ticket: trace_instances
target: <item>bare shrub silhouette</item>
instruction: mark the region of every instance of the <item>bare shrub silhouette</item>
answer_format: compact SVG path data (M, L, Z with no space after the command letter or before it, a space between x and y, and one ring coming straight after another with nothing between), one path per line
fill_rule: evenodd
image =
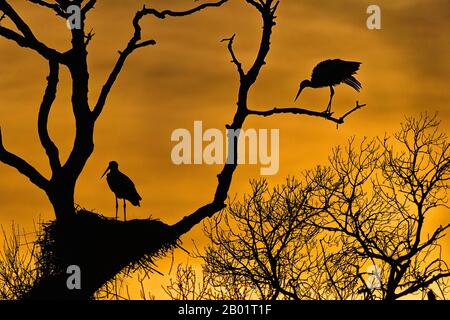
M170 283L167 287L163 287L164 290L172 300L205 300L220 299L219 290L213 290L211 283L212 280L209 273L203 272L200 279L197 279L197 273L192 266L188 264L184 265L180 264L177 268L175 279L170 279ZM246 297L245 296L232 296L237 300L241 300ZM228 290L223 290L222 292L228 293Z
M228 208L205 224L205 232L210 241L204 252L197 255L203 259L204 284L196 292L192 272L180 266L179 275L167 289L172 298L194 296L216 298L299 299L372 299L426 298L431 287L440 300L448 295L450 270L442 256L441 243L450 224L440 225L429 220L449 212L448 193L450 185L450 144L445 134L440 131L437 117L424 114L417 118L408 118L393 138L365 139L359 142L353 137L346 147L334 149L327 166L320 166L305 172L300 181L292 179L270 191L265 181L252 181L252 192L241 201L234 202ZM216 294L222 290L228 290L228 295Z
M235 154L234 162L225 164L218 176L218 182L211 200L171 226L156 220L135 220L124 223L110 220L94 213L76 209L74 201L75 185L94 149L94 130L112 89L128 58L135 50L157 44L154 39L142 40L141 21L148 16L159 19L188 16L208 8L223 6L227 0L203 3L187 11L157 10L144 7L136 13L132 21L133 33L127 44L121 52L93 104L88 100L89 82L88 46L93 39L94 33L85 31L85 24L89 12L94 9L97 0L78 0L32 1L30 2L61 17L64 27L69 16L67 8L72 5L80 7L80 28L71 29L70 48L64 53L42 42L7 0L0 0L0 15L13 25L13 29L0 25L0 36L41 56L48 64L47 85L39 108L38 121L38 136L47 155L52 177L47 178L24 159L7 150L0 130L0 162L12 167L26 177L37 187L45 192L54 209L56 220L44 226L44 235L37 241L41 247L41 275L27 296L31 299L88 299L120 272L135 267L153 269L154 258L163 255L176 246L180 237L206 218L211 217L224 208L237 164L238 151L237 146L239 135L234 136L228 154ZM337 124L343 124L346 118L363 106L358 103L339 118L330 113L298 108L273 108L265 110L253 110L248 105L248 96L259 75L268 55L279 1L269 0L244 0L260 16L262 24L261 40L253 62L246 70L232 47L236 36L224 40L238 73L239 83L237 107L232 120L226 127L236 132L242 128L248 116L268 116L284 113L318 117ZM59 150L48 133L48 119L57 94L61 66L69 69L72 92L70 101L76 128L73 148L65 161L60 158ZM65 269L72 264L79 266L84 273L82 290L67 290ZM110 241L117 234L122 234L127 243Z
M36 280L39 276L39 270L37 267L37 262L39 258L39 248L33 240L32 242L33 237L23 231L13 223L9 237L2 226L3 240L3 247L0 253L0 300L17 300L23 298L33 286Z

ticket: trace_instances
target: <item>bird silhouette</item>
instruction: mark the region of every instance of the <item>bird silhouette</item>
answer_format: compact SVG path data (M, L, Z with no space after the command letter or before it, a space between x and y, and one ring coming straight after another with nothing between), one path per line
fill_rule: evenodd
M108 167L103 174L101 178L107 173L107 182L111 190L115 194L116 206L116 221L118 218L118 199L123 199L124 217L124 221L126 221L126 201L128 200L132 205L140 207L140 202L142 199L138 193L132 180L126 175L119 171L118 167L118 163L115 161L110 161Z
M361 62L346 61L339 59L329 60L331 59L320 62L313 70L311 80L305 80L301 82L299 90L294 101L296 101L303 90L308 87L315 88L330 87L330 99L325 113L331 113L331 105L334 94L334 89L333 87L341 83L345 83L359 92L362 87L361 83L353 76L359 69Z
M432 290L430 288L427 293L427 296L428 300L437 300L436 296Z

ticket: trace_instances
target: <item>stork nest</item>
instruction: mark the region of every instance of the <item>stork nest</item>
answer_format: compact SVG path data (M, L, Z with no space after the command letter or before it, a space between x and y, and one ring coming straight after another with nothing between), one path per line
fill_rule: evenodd
M83 209L77 211L73 219L64 222L54 221L43 225L42 231L37 240L41 253L37 263L40 275L30 295L36 297L54 296L47 290L66 291L67 267L71 265L80 266L83 292L79 295L92 297L94 293L120 273L127 275L136 270L155 271L154 260L164 256L169 252L180 245L180 241L167 224L151 218L142 220L118 221Z

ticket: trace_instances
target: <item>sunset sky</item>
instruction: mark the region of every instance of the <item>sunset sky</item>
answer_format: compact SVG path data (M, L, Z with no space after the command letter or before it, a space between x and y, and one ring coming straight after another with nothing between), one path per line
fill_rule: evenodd
M268 177L270 185L283 182L287 176L294 176L318 164L325 164L332 148L354 135L358 137L382 135L394 132L405 116L416 116L425 111L432 113L438 112L445 132L450 130L449 83L450 61L449 57L450 5L449 0L379 0L373 1L351 0L281 0L267 63L250 95L249 104L254 109L297 106L322 111L328 102L329 89L306 89L297 103L292 103L300 81L309 77L314 66L323 59L336 58L363 62L357 77L364 87L359 94L347 86L337 86L333 106L337 116L343 114L358 101L368 106L355 113L337 130L335 125L320 119L288 115L269 118L248 118L245 128L280 129L280 169L277 175ZM154 217L171 224L212 199L216 185L216 175L221 169L220 165L175 166L171 161L171 133L178 128L193 130L194 121L201 120L204 128L226 129L224 125L231 122L237 99L238 77L226 47L220 40L236 33L235 50L245 69L253 62L260 39L261 23L258 13L243 0L232 0L220 8L209 9L188 17L158 20L149 16L143 19L144 38L156 39L158 45L137 50L130 56L109 97L106 107L97 124L95 134L95 150L78 182L75 196L77 204L107 216L114 217L114 196L101 176L110 160L117 160L121 170L133 179L143 199L142 208L128 207L128 219ZM0 37L0 121L5 147L25 158L48 177L50 173L47 160L37 135L37 115L48 71L47 62L33 52ZM199 3L192 1L98 0L96 7L88 16L87 30L94 29L95 36L89 46L90 78L90 100L94 102L118 55L117 51L124 48L132 33L131 19L144 3L157 8L186 9ZM52 209L44 193L13 169L0 163L0 222L7 231L13 221L29 231L34 230L33 222L53 219ZM70 34L63 21L51 12L21 0L9 1L30 25L40 40L62 51L70 47ZM74 126L70 103L70 84L67 70L63 68L56 102L50 115L50 133L59 147L62 159L66 158L73 144ZM237 169L229 196L242 196L249 188L249 179L260 177L260 165L243 165ZM146 288L159 298L165 298L159 286L169 281L170 257L160 261L160 270L165 276L156 275ZM372 4L380 5L382 17L382 30L370 30L366 27L367 7ZM186 249L193 249L191 238L201 248L205 243L199 226L182 238ZM178 263L195 262L185 253L178 249L175 253L175 267ZM450 221L449 211L436 214L435 222L442 223ZM448 262L450 255L450 238L446 237L443 249Z

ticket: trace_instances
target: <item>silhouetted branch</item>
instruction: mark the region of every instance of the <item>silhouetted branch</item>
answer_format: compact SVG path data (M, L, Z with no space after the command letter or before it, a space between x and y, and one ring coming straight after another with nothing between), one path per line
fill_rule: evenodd
M156 44L156 41L151 39L149 40L147 40L137 43L136 42L135 49L144 47L154 45Z
M261 71L262 67L266 64L265 60L269 52L270 48L270 41L273 29L276 24L275 21L275 11L276 7L272 7L273 0L265 0L267 1L260 0L260 6L252 3L261 13L263 20L263 27L262 40L254 63L247 73L247 81L249 86L253 85L256 81L260 71Z
M323 265L327 275L332 287L338 296L340 300L344 300L344 299L334 278L333 275L330 270L327 263L328 263L326 253L326 251L323 245L323 241L321 238L319 241L323 258Z
M437 227L430 238L422 244L418 246L417 247L417 251L420 251L429 246L438 240L444 237L445 235L445 231L450 228L450 222L448 225L442 226Z
M61 8L58 3L50 3L44 0L27 0L30 2L53 10L57 15L62 17L66 19L67 15Z
M395 295L395 298L398 298L406 296L406 295L414 293L421 289L426 288L430 285L441 279L445 278L450 277L450 272L445 272L447 273L442 273L434 276L430 278L427 280L421 281L398 294Z
M357 110L366 106L366 104L360 105L358 101L356 102L356 106L352 109L347 112L342 116L338 119L343 122L340 123L343 123L346 117L347 117Z
M12 21L18 29L26 38L31 39L35 38L34 35L29 27L22 19L18 14L6 1L7 0L0 0L0 10L4 12Z
M242 65L237 58L234 52L233 45L234 40L236 35L234 34L231 38L227 38L222 40L221 42L228 42L228 50L232 58L232 60L231 62L235 64L237 68L237 69L241 79L242 78L245 76L245 73L242 67Z
M273 15L276 11L280 3L280 1L276 1L275 5L271 8L271 12Z
M219 7L223 4L227 2L229 0L221 0L217 2L208 3L204 3L196 7L186 11L177 11L167 10L159 11L155 9L149 8L144 7L140 12L142 16L148 15L152 15L160 19L165 19L167 15L168 16L175 17L180 17L190 15L197 12L205 9L209 7Z
M46 81L48 81L44 96L40 108L38 118L38 131L40 140L42 145L46 151L48 156L51 168L53 173L56 173L61 167L58 149L52 140L49 135L48 128L48 119L51 107L54 102L56 95L57 87L59 79L59 63L51 60L49 64L50 71Z
M95 32L94 34L92 29L85 37L86 41L85 39L85 46L89 46L88 45L93 38L95 34Z
M257 1L253 0L246 0L246 2L252 5L259 11L262 13L264 12L263 9L265 4L264 1L260 0Z
M310 116L319 117L336 123L337 124L343 124L345 119L354 112L359 109L367 105L360 105L357 101L354 108L347 112L342 116L338 118L334 117L332 113L323 112L319 112L307 109L297 108L274 108L270 110L264 111L252 110L248 110L248 115L256 115L265 117L270 116L277 114L287 114L306 115Z
M83 14L85 14L94 8L96 3L96 0L89 0L88 2L82 9Z
M35 39L28 39L17 33L16 32L2 26L0 26L0 36L13 41L16 42L19 46L32 49L38 53L42 56L47 59L59 58L61 54L57 51L48 47Z
M175 232L181 235L187 233L191 228L199 223L206 217L211 217L214 213L218 212L226 207L225 203L216 202L212 202L198 209L193 213L185 217L175 224L174 223L173 227L176 231Z
M237 107L237 111L234 115L232 125L226 125L227 129L239 130L242 127L248 114L247 104L248 94L253 85L256 81L260 71L265 64L265 60L270 49L270 41L273 28L275 25L275 10L277 8L272 6L273 0L271 0L257 2L253 1L247 1L260 12L263 24L263 28L260 45L254 62L247 73L244 72L234 53L232 46L233 42L235 36L224 40L228 42L228 49L232 56L233 62L237 67L240 79ZM228 154L234 154L235 158L233 162L225 164L222 170L217 176L218 182L213 201L207 205L203 206L190 215L185 217L177 223L173 225L174 232L181 235L187 232L198 223L207 217L211 217L216 213L224 208L234 172L237 167L237 143L234 143L234 150L229 150ZM233 144L229 144L230 148Z
M180 264L177 269L176 280L170 279L170 283L164 290L172 300L203 300L214 299L217 295L216 290L212 290L211 287L212 277L204 272L202 274L200 282L197 281L197 272L189 265L184 266Z
M24 160L16 155L7 151L3 145L2 132L0 127L0 161L14 168L24 175L29 178L30 181L40 188L44 190L48 189L48 180L43 177L36 169Z
M37 39L29 27L22 19L14 9L4 0L0 0L0 9L14 24L17 28L22 34L20 34L14 31L0 25L0 36L2 36L17 43L19 46L28 48L32 49L37 52L42 56L47 59L59 59L61 55L58 51L48 47Z
M92 112L94 120L98 118L102 111L112 87L121 71L126 60L131 53L136 49L156 44L156 40L147 40L140 42L142 35L140 23L141 19L147 15L152 15L163 20L168 16L177 17L186 16L210 7L218 7L229 0L222 0L214 3L204 3L190 10L177 12L175 11L167 10L159 11L155 9L151 9L144 6L142 10L138 11L135 16L132 23L134 28L134 34L123 51L119 51L119 57L102 89L96 104Z

